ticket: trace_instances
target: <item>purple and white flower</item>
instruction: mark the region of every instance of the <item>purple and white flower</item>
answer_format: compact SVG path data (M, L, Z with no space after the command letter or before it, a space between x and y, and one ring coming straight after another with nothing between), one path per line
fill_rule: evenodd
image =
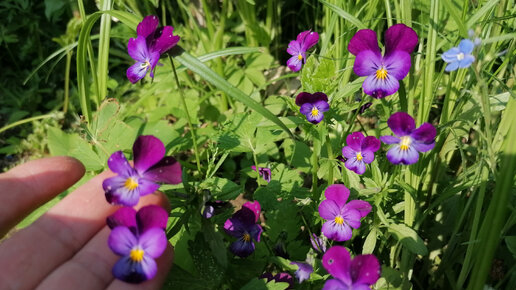
M238 239L230 245L230 251L240 257L246 257L255 251L255 246L253 240L259 242L262 231L261 226L256 223L259 219L260 205L257 200L253 203L249 202L243 205L241 209L234 213L230 219L226 220L224 227L227 234Z
M351 239L352 235L352 228L359 228L361 224L360 220L370 212L372 208L368 202L360 200L353 200L347 203L348 198L350 193L347 187L341 184L335 184L328 187L325 191L326 200L322 201L318 209L321 217L326 220L322 227L322 233L329 239L337 241L346 241Z
M390 27L385 33L385 53L383 56L379 47L376 34L373 30L367 29L359 30L352 38L348 46L348 50L356 57L353 69L358 76L367 76L362 86L365 93L376 98L382 98L395 93L399 88L399 81L403 79L409 72L411 65L411 60L410 56L418 41L418 37L415 31L411 28L403 24L397 24Z
M128 45L128 54L137 62L127 69L127 77L133 84L144 78L149 71L151 78L155 77L153 73L161 55L177 44L180 39L179 35L174 37L173 32L174 28L171 26L167 26L158 28L159 20L157 16L153 15L148 15L137 25L137 38L130 38Z
M381 269L378 259L373 254L359 255L352 259L347 249L341 246L335 246L331 248L324 254L322 262L324 267L335 279L331 279L326 282L323 288L325 290L369 290L371 285L375 284L380 277Z
M325 253L327 248L326 245L326 240L321 237L318 236L314 233L312 233L312 235L310 239L312 246L316 251L324 253L324 251Z
M108 165L111 170L119 175L104 180L103 185L107 201L114 204L119 204L129 206L133 206L137 204L140 197L155 192L160 186L158 182L173 184L178 184L182 182L182 172L180 164L172 157L165 157L165 147L159 139L152 135L138 137L133 146L134 168L128 162L122 151L118 151L112 154L108 160Z
M323 113L329 110L328 98L325 93L320 92L316 92L312 94L305 92L301 92L296 98L296 105L300 106L300 112L306 116L308 121L314 124L321 122L324 117Z
M346 168L360 175L364 173L366 168L365 164L368 164L374 161L374 153L380 149L381 143L376 137L372 136L365 137L361 132L355 132L347 136L346 140L347 146L342 148L342 152L343 156L347 159L345 163Z
M265 181L270 182L271 180L271 169L266 167L258 167L258 172L259 176L263 176L262 177ZM251 166L252 170L256 171L256 166L252 165L254 166Z
M441 55L442 59L448 64L444 70L448 72L456 70L459 68L467 68L475 61L475 57L471 54L473 51L475 44L471 40L467 39L462 39L457 47L453 47Z
M296 262L294 261L289 264L292 264L298 266L298 269L296 270L294 274L300 283L301 283L305 280L309 279L312 272L313 272L313 268L310 264L303 262Z
M414 119L408 114L404 112L398 112L390 116L387 123L391 130L398 137L392 136L381 136L380 140L387 144L395 144L395 146L391 147L387 153L387 159L394 164L402 164L409 165L417 162L419 158L419 152L426 152L434 148L435 144L436 130L434 126L429 123L424 123L416 129Z
M157 266L155 259L161 256L167 246L168 241L165 233L168 217L167 211L160 207L155 205L152 205L141 208L137 213L133 208L127 207L122 207L107 219L107 224L112 230L108 239L108 245L113 252L121 257L112 269L113 276L123 281L131 283L139 283L153 278L157 272Z
M315 45L319 41L319 36L317 32L313 32L309 30L299 33L296 40L291 41L288 46L287 51L292 57L287 61L287 65L292 71L296 72L301 69L302 64L306 62L306 51Z

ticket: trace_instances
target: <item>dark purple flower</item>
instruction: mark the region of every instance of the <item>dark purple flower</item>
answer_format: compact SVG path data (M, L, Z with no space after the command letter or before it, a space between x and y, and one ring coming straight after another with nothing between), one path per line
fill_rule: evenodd
M319 237L315 234L312 234L312 236L310 239L312 246L315 250L323 253L326 252L326 240L322 239L324 238Z
M397 24L390 27L385 33L385 53L383 57L381 51L378 45L376 34L373 30L367 29L359 30L352 38L348 46L348 50L356 57L353 69L356 74L360 76L367 76L363 84L363 92L376 98L381 98L395 93L399 88L399 80L401 80L408 74L411 64L410 54L418 43L418 37L415 31L411 28L403 24Z
M341 246L335 246L331 248L324 254L322 262L324 267L335 279L328 280L323 287L324 290L336 290L340 289L355 290L369 290L371 285L375 284L380 277L381 269L378 259L373 254L359 255L352 259L351 260L350 254L346 248Z
M299 33L296 40L291 41L288 46L287 51L292 57L287 61L287 65L292 71L296 72L300 70L303 63L306 62L306 51L315 45L319 41L319 36L317 32L312 32L310 30Z
M114 253L122 257L113 267L112 272L116 278L126 282L135 283L139 283L153 278L157 272L157 265L155 261L166 249L168 241L165 233L168 217L167 212L159 206L153 205L141 208L137 213L133 208L127 207L122 207L107 219L107 224L112 230L108 239L108 245Z
M152 79L154 76L154 69L158 62L161 55L171 48L176 45L180 38L179 36L174 36L173 33L174 28L171 26L167 26L158 28L159 20L157 16L149 15L144 18L137 26L137 38L130 38L128 45L128 54L137 62L129 68L126 73L129 80L133 83L135 83L146 76L147 72L149 72Z
M119 175L104 180L103 185L107 201L114 204L119 204L129 206L133 206L137 204L140 197L152 193L158 189L160 185L157 182L172 184L179 184L182 180L182 172L180 164L172 157L164 157L165 153L165 148L162 142L154 136L149 135L138 137L133 146L134 168L129 164L122 151L118 151L112 154L108 160L108 165L111 170Z
M321 92L317 92L312 94L305 92L301 92L296 98L296 105L300 106L300 112L306 116L308 121L314 124L318 124L324 117L323 113L329 110L328 98L325 94Z
M364 137L364 135L360 132L355 132L347 136L346 140L347 146L342 148L342 152L343 156L348 159L345 162L346 168L358 174L363 174L366 168L365 164L368 164L374 161L374 153L380 148L381 144L380 140L373 136Z
M255 223L259 220L260 205L256 200L254 203L248 202L239 210L233 214L233 216L225 222L224 227L227 234L237 238L237 240L230 245L231 252L240 257L247 257L255 250L255 246L253 240L259 242L262 230L261 226ZM258 211L258 214L255 212Z
M258 167L258 172L259 176L262 176L265 181L270 182L271 180L271 170L270 168L262 167ZM252 170L256 171L256 166L252 165L254 166L251 166Z
M288 283L289 285L287 289L292 289L294 285L293 279L291 275L287 273L282 272L277 274L273 276L271 273L268 272L261 275L260 278L267 279L267 282L269 282L273 280L276 282L281 282Z
M391 147L387 153L387 159L394 164L401 164L409 165L417 162L419 157L419 152L426 152L434 148L435 144L436 130L434 126L429 123L424 123L416 129L414 119L408 114L404 112L399 112L392 114L388 120L388 125L397 137L391 136L380 136L381 141L387 144L396 144L395 146Z
M301 283L305 280L309 279L312 272L313 272L313 268L310 264L301 262L296 262L294 261L290 263L298 266L298 270L296 270L295 275L299 282L300 283Z
M349 196L349 190L343 184L335 184L328 187L325 191L326 200L322 201L319 207L319 213L321 217L327 221L323 224L322 233L329 239L337 241L345 241L351 239L352 235L352 228L359 228L361 224L360 219L366 216L371 210L371 206L368 202L360 200L353 200L347 203L346 202Z

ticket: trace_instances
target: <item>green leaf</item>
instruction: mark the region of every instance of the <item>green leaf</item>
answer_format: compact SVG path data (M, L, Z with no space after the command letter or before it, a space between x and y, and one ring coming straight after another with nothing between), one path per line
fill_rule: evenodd
M492 0L490 1L484 2L485 4L482 8L478 9L476 13L471 16L467 22L466 26L469 28L471 27L491 9L497 4L498 4L499 0Z
M231 181L227 179L218 177L212 177L203 181L200 185L200 187L205 189L209 189L214 199L221 200L230 200L236 198L239 194L243 192L242 187Z
M392 234L410 251L415 254L421 255L423 256L428 254L428 250L423 241L413 229L404 224L390 224L388 227L388 231Z
M365 29L368 27L362 23L359 19L350 14L339 7L335 5L322 0L321 3L328 7L332 10L337 14L347 20L358 28L361 29Z
M377 229L373 227L367 236L364 242L363 248L362 250L362 254L369 254L373 253L374 250L376 245L377 235Z
M516 257L516 236L509 236L505 237L505 242L507 246L507 247L512 254Z

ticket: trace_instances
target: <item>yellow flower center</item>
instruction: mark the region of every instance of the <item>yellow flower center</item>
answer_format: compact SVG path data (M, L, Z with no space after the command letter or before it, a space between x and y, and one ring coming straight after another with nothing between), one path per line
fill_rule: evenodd
M464 59L465 56L464 53L462 53L462 52L457 55L457 60L459 60L459 61L463 59Z
M250 234L246 233L245 233L242 238L245 242L249 242L251 239L251 238Z
M376 71L376 78L379 79L383 80L386 79L388 74L387 70L383 67L380 68L380 69Z
M130 259L135 262L141 262L143 260L144 252L143 250L139 248L135 248L130 251Z
M363 159L363 155L362 157L361 152L359 152L356 154L356 158L359 162L360 161Z
M140 65L142 66L140 67L145 68L152 66L151 65L149 61L146 61Z
M315 107L313 107L311 113L312 116L314 117L318 116L319 112L319 110Z
M298 60L302 60L303 58L304 57L300 54L298 54Z
M336 218L335 216L335 223L339 225L342 225L344 221L344 220L341 216L337 216Z
M123 186L129 190L133 190L137 188L139 184L138 183L134 178L131 177L127 178Z
M401 140L400 145L400 149L404 151L408 150L410 145L412 141L410 136L405 136L400 138Z

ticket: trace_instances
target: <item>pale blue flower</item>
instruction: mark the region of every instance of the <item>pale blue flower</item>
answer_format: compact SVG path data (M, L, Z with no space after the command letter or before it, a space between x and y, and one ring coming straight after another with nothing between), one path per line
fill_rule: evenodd
M467 68L475 61L475 57L471 54L474 48L475 44L471 40L467 39L464 39L460 42L458 47L454 47L443 53L441 57L444 61L448 63L448 64L444 70L448 72L456 70L459 68Z

